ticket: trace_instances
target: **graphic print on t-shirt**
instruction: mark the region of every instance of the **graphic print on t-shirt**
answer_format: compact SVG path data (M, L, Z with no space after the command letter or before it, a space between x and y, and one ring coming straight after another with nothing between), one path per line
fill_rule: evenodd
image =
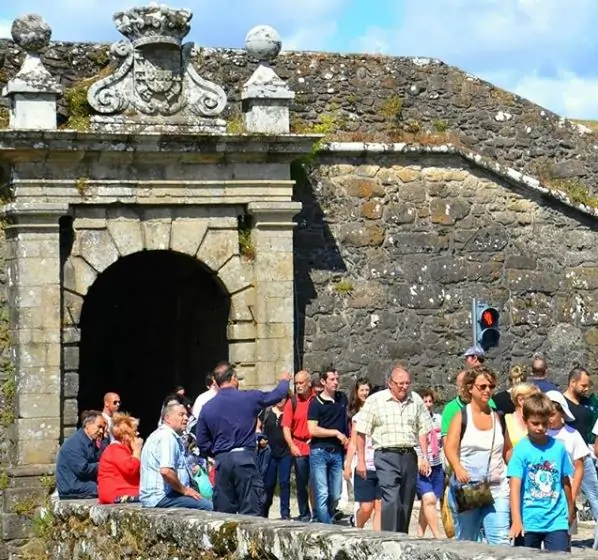
M542 463L536 463L528 466L529 480L528 491L530 495L525 497L534 500L557 500L560 494L560 483L559 485L560 470L555 463L547 460Z

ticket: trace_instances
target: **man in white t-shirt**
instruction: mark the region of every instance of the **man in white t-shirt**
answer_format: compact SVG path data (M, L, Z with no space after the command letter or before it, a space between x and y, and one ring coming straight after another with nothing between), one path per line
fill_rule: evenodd
M209 401L216 395L218 391L218 387L215 382L213 372L211 372L206 375L205 387L206 385L207 390L199 395L196 399L193 405L192 410L193 417L197 420L204 405Z

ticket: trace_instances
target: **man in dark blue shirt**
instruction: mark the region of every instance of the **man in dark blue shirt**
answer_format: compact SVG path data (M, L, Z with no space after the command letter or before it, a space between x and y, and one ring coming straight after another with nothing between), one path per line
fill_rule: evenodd
M78 430L64 442L58 454L56 468L56 480L59 497L65 499L83 499L97 497L97 479L98 465L102 448L100 444L104 438L107 422L100 411L87 411L82 414L82 427Z
M203 407L196 426L196 438L198 447L202 455L216 457L216 476L213 501L215 511L226 513L236 513L259 516L263 514L265 499L264 484L256 463L256 428L258 415L262 410L279 402L288 395L291 374L287 372L282 375L276 388L270 392L238 390L239 381L233 365L227 362L222 362L214 369L214 379L219 388L218 393Z
M348 400L345 394L338 390L339 382L339 375L335 368L331 366L321 371L320 380L323 390L314 398L310 402L308 410L308 427L311 437L310 448L310 472L315 494L315 514L320 523L331 523L342 492L342 479L345 448L348 442L349 429L348 422Z

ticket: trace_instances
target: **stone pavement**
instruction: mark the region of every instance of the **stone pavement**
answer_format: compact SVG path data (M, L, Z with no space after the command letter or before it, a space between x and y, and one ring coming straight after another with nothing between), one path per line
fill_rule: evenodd
M591 548L593 541L594 522L586 522L578 522L578 533L573 536L573 547L578 549ZM410 535L417 535L417 521L419 514L419 502L415 501L410 527ZM272 507L270 511L270 519L280 519L279 502L279 498L275 495ZM349 525L349 516L353 514L354 508L353 502L351 502L341 510L347 515L339 524L345 525ZM291 514L293 518L298 515L297 502L293 497L291 500ZM371 524L367 524L365 529L371 529ZM431 537L429 530L425 537ZM442 525L440 521L440 527L443 534Z

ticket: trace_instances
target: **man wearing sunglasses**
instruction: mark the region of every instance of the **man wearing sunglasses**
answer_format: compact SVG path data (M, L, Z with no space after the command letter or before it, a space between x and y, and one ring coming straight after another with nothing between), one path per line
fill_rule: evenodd
M120 396L113 392L108 392L104 397L104 406L102 412L102 416L105 418L107 426L107 434L111 443L114 439L112 433L112 418L113 414L117 412L120 408L121 402Z

